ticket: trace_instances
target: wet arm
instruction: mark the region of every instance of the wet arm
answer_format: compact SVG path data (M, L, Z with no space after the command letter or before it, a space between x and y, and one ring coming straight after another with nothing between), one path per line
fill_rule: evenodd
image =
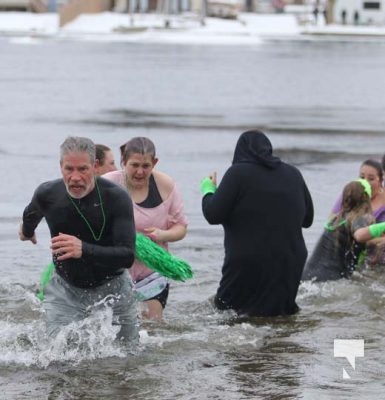
M385 229L385 222L380 222L382 223L378 223L370 225L366 227L360 228L355 231L353 236L356 241L361 243L366 242L374 238L379 238L384 235Z

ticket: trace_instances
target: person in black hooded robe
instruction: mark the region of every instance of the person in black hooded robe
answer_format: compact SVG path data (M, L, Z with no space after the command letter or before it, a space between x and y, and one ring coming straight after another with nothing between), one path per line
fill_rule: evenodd
M242 316L274 316L295 314L299 309L295 301L307 255L307 250L301 229L311 227L314 215L313 202L307 186L299 170L272 155L272 146L265 133L255 130L242 133L237 142L232 163L217 188L215 173L201 181L203 215L210 224L222 224L224 229L224 244L225 254L220 283L214 298L214 304L219 310L232 309Z

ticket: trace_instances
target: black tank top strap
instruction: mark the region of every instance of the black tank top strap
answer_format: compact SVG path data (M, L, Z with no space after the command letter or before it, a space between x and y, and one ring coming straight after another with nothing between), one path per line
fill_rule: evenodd
M153 174L151 174L149 181L149 189L147 198L142 202L141 203L137 203L137 205L142 207L145 208L153 208L161 204L163 201L155 181Z

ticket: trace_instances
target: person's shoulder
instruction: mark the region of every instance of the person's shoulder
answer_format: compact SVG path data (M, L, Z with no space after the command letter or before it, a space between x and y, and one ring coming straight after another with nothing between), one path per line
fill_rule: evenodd
M298 173L300 173L299 168L296 166L292 164L282 161L281 161L280 165L282 168L286 168L286 169L294 171Z
M51 190L57 190L58 187L63 186L63 179L61 178L43 182L37 187L37 191L42 192L48 191Z
M287 171L287 173L291 174L291 176L295 176L298 178L303 179L303 176L300 170L297 166L285 162L281 162L280 166Z
M122 179L123 175L123 171L121 170L114 170L116 171L111 171L101 175L101 178L103 178L110 181L118 182Z
M355 230L362 227L365 227L371 224L375 223L375 219L372 214L368 213L365 213L354 217L352 223L353 230Z
M99 186L104 189L114 189L112 190L118 189L122 191L125 191L123 187L120 185L114 180L108 179L108 178L104 176L107 175L106 173L105 175L99 176L96 178Z
M66 190L63 179L61 178L55 180L45 181L39 184L36 188L34 192L34 197L35 201L42 202L54 202L58 200L62 194L66 192Z
M172 177L167 174L157 170L153 170L153 172L152 173L159 190L165 193L171 193L173 190L175 186L175 182Z
M118 183L110 180L106 179L102 176L103 177L97 177L97 182L98 186L103 194L109 198L113 197L115 202L118 198L123 200L124 201L130 200L131 199L129 194L127 190Z
M108 178L121 176L123 172L122 170L113 170L115 171L111 171L106 173L100 176L103 178L108 179Z

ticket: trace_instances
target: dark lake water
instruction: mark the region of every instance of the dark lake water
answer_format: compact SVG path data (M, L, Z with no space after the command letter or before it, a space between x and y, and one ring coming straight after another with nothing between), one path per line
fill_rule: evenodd
M374 399L382 392L385 373L384 336L385 277L382 271L367 271L353 280L301 285L298 297L300 313L290 318L254 319L234 322L231 315L216 314L209 301L219 282L223 251L221 226L208 226L201 214L199 184L202 177L216 169L220 178L230 164L236 140L245 129L258 128L267 132L279 157L300 167L313 196L316 214L313 226L303 232L310 252L313 248L332 205L345 183L356 178L360 162L369 157L380 159L385 151L385 81L384 76L385 44L380 41L305 38L286 40L266 40L254 46L216 46L118 43L53 40L16 41L11 38L0 38L0 108L1 132L0 153L3 169L0 188L0 248L2 256L0 286L0 386L5 399L248 399ZM17 231L22 211L39 183L59 176L58 147L67 135L83 135L110 146L118 159L118 146L133 136L145 135L154 140L160 161L157 167L173 176L183 192L189 224L188 237L171 247L172 252L189 261L195 271L195 278L184 283L173 283L162 323L143 322L141 326L141 345L136 354L127 354L110 343L114 335L107 312L65 332L53 343L46 340L42 318L42 307L33 292L41 271L49 261L49 236L44 222L37 230L37 246L18 240ZM365 356L356 359L355 370L344 357L334 358L334 339L365 340ZM71 332L78 332L77 340L70 340ZM352 379L343 379L343 367Z

